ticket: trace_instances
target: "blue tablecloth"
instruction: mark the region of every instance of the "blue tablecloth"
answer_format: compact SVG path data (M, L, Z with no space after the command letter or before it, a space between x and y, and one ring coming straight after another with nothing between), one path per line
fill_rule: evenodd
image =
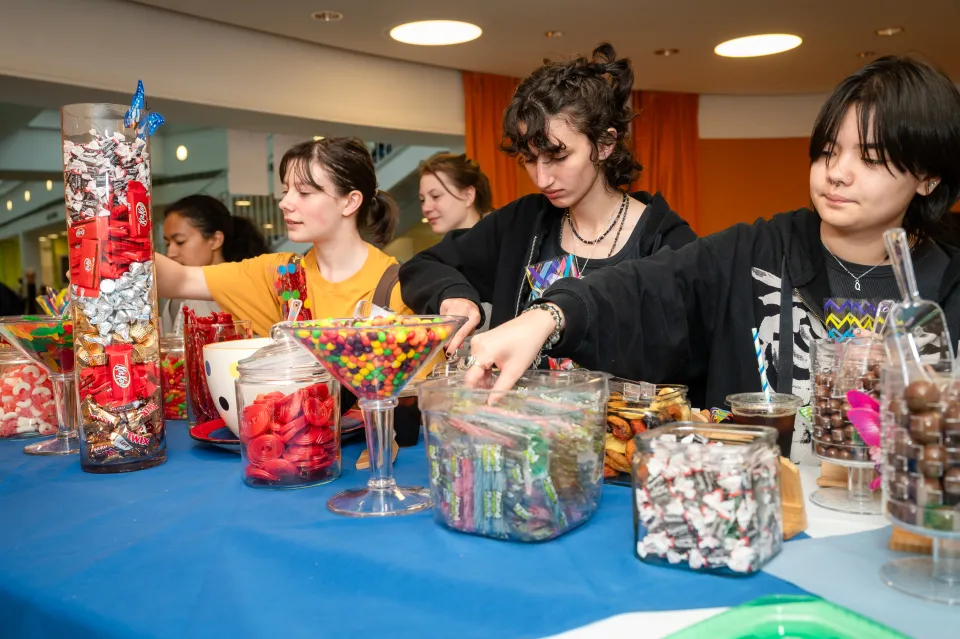
M327 512L324 501L338 490L364 484L366 475L352 468L363 447L356 443L345 446L343 478L326 486L294 491L255 490L241 484L238 455L192 442L183 423L169 424L169 461L158 468L121 475L83 474L76 458L40 458L23 455L21 443L0 443L0 637L94 636L99 637L354 637L538 637L577 627L618 613L737 605L763 595L803 593L791 584L763 573L747 578L724 578L644 565L633 556L630 489L607 485L598 514L585 526L549 543L522 545L465 535L442 528L428 513L388 519L350 519ZM423 484L427 478L423 448L402 449L396 465L400 484Z

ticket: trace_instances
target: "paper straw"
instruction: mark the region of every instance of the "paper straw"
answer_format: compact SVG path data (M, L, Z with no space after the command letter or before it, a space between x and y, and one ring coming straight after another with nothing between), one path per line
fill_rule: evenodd
M760 343L758 329L753 327L752 331L754 343L758 364L758 368L761 380L762 390L767 400L770 400L770 389L767 377L764 357Z

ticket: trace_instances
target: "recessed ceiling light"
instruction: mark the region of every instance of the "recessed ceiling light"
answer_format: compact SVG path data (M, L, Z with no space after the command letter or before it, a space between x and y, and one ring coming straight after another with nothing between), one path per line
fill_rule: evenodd
M11 211L13 207L13 204L11 200L8 200L6 204L6 209L9 211Z
M333 22L342 20L343 14L339 12L326 10L328 11L318 11L311 14L311 17L315 20L323 22Z
M47 242L47 237L43 236L40 236L39 239L40 242Z
M251 202L247 200L236 200L234 204L237 206L246 207L247 207L251 206Z
M53 185L52 180L47 180L46 183L46 189L47 191L51 191Z
M867 50L869 51L862 51L857 54L859 58L863 59L877 56L876 52Z
M756 57L781 53L796 48L802 43L802 39L796 35L786 34L763 34L738 38L724 42L716 46L714 50L716 54L725 57Z
M428 219L425 217L424 216L421 220L421 222L425 224L428 223Z
M313 141L320 141L324 139L324 136L313 136Z
M57 233L52 233L47 235L47 237L51 239L55 239L59 236L58 235Z
M558 38L563 37L564 33L559 30L551 30L544 33L545 37L550 38Z
M62 236L67 236L68 232L67 231L63 231L59 234Z
M654 51L654 55L665 57L668 57L674 55L679 54L679 49L673 48L668 48L664 49L659 49Z
M176 148L176 156L179 161L185 161L188 156L188 151L187 146L181 145Z
M889 27L887 28L877 29L875 33L879 36L891 36L899 34L905 30L901 27Z
M443 20L429 20L402 24L391 29L389 33L390 37L402 43L425 46L439 46L457 44L474 40L480 37L482 33L482 29L476 25L464 22Z
M31 194L29 190L25 190L23 195L24 199L26 202L30 202L31 198Z
M271 230L273 227L274 226L270 223L265 223L264 225L263 223L263 228L267 230Z

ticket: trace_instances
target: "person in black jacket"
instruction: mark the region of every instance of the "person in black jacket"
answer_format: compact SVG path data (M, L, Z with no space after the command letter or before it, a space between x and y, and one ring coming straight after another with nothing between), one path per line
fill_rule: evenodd
M415 256L400 268L403 301L417 312L467 316L469 321L447 347L454 353L469 333L483 323L482 302L492 302L491 326L497 326L513 318L553 282L562 277L577 277L629 260L653 254L663 247L679 248L697 238L686 222L673 212L660 194L636 193L630 196L624 190L635 178L641 168L624 142L632 115L630 104L633 76L629 60L617 59L613 47L604 43L593 52L592 58L545 64L520 84L504 115L502 149L519 158L542 194L525 196L481 219L471 230L449 232L439 244ZM569 362L552 362L557 366L569 367Z
M945 311L953 340L960 336L960 251L936 239L960 192L960 93L947 76L924 63L901 57L883 57L842 81L822 107L812 134L809 153L812 207L733 227L683 247L593 273L580 280L566 279L556 283L521 317L473 339L467 384L475 384L493 364L501 368L497 389L509 388L541 351L572 358L584 366L638 380L679 382L706 377L705 406L722 407L728 393L761 390L752 330L757 327L772 389L810 399L810 341L827 335L822 319L825 298L901 299L882 239L885 230L902 226L909 234L921 297L938 301Z

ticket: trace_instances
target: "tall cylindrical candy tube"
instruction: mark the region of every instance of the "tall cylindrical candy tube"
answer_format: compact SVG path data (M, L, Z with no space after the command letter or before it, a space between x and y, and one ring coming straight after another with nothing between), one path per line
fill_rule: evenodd
M130 118L125 106L106 104L76 104L61 108L65 194L71 287L73 295L74 343L78 392L82 469L97 473L122 472L152 467L167 460L159 371L158 305L154 282L149 135Z

